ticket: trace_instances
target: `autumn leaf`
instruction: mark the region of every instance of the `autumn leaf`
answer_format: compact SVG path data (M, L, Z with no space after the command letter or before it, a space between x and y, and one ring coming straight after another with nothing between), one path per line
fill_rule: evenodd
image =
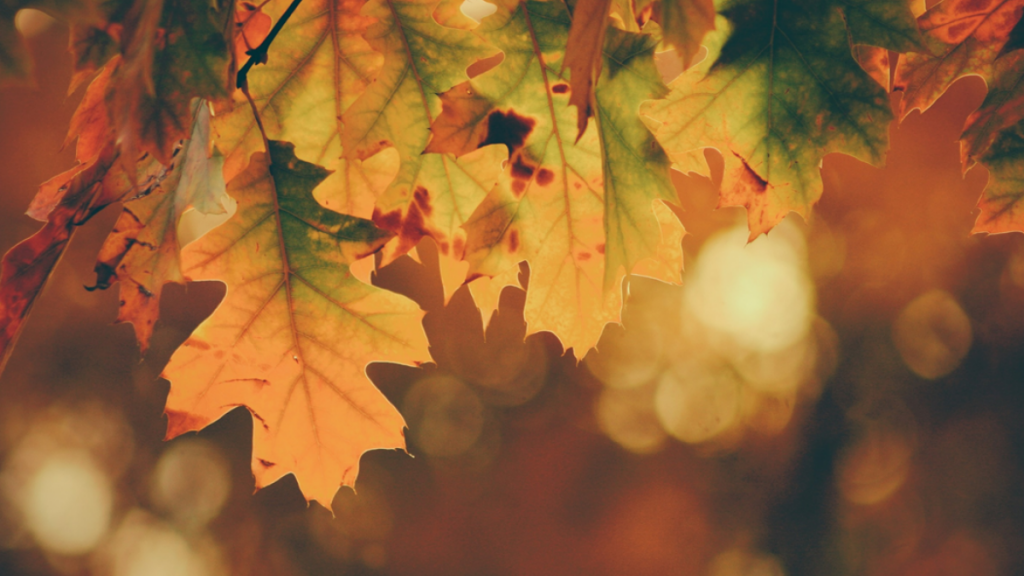
M593 116L593 95L594 85L601 72L603 46L612 4L611 0L577 0L574 6L573 19L565 49L564 67L570 70L570 93L569 104L577 107L577 141L581 138L587 126L589 118Z
M160 309L160 297L165 283L184 283L179 261L181 244L178 234L178 226L184 213L191 208L208 215L226 213L226 194L222 174L222 158L210 150L208 104L198 100L193 107L194 121L190 139L182 142L170 165L160 168L160 182L158 186L145 187L137 194L125 201L121 214L100 250L95 268L97 279L94 288L106 289L115 281L120 282L118 322L132 323L142 353L146 352Z
M667 258L669 271L658 278L672 282L679 282L681 226L677 220L659 221L656 205L676 198L668 176L668 159L636 113L641 101L665 93L652 59L656 38L609 29L601 77L595 93L595 126L574 143L577 126L574 111L566 106L571 88L562 74L561 59L571 23L566 7L556 2L505 2L481 24L480 33L504 51L503 64L443 94L444 110L432 128L434 137L428 150L464 154L488 144L504 144L511 156L503 180L486 197L467 224L468 242L466 253L471 275L500 279L471 290L480 301L486 323L503 286L516 283L519 261L529 261L531 278L524 311L529 333L551 331L580 358L596 343L606 323L619 320L622 278L646 258ZM658 252L666 244L670 257Z
M293 142L297 156L327 168L331 173L316 190L317 197L333 210L363 218L370 218L377 197L394 177L398 166L395 158L386 154L363 162L344 159L341 147L342 115L375 78L384 59L361 37L372 20L359 14L365 2L361 0L305 0L297 9L275 40L266 64L253 67L248 73L247 84L269 138ZM249 103L240 91L236 91L230 104L220 105L213 124L218 148L225 154L224 177L229 181L246 168L252 154L265 148ZM253 13L277 21L291 2L287 0L272 0ZM236 43L245 41L236 35ZM251 15L249 22L260 17Z
M70 37L76 73L72 88L90 77L114 55L119 55L120 59L110 78L107 97L112 125L120 148L127 158L135 158L141 150L153 156L164 165L170 164L173 151L178 142L188 137L192 118L190 105L193 98L218 98L226 96L234 61L228 40L233 38L234 13L233 3L227 0L188 0L180 1L146 0L117 0L103 5L105 19L101 24L75 26Z
M272 26L272 18L262 11L263 5L257 6L249 2L237 2L235 16L234 42L235 62L244 62L248 57L248 53L262 43L269 34Z
M465 278L467 265L461 263L466 236L461 227L493 186L501 172L505 151L498 147L483 150L457 161L451 155L426 153L431 124L441 110L439 94L468 78L466 69L472 64L495 55L497 51L474 33L462 27L445 27L436 22L437 1L372 0L362 13L377 20L363 34L371 46L385 56L384 64L376 80L343 115L342 147L348 160L371 159L390 148L397 151L400 165L397 175L377 200L371 217L379 227L395 233L396 237L383 251L383 265L412 249L426 235L438 244L446 301Z
M38 194L47 197L44 226L32 236L19 243L6 253L0 266L0 372L7 361L27 316L64 252L76 229L101 210L137 188L121 167L123 163L118 161L118 153L110 145L93 158L44 183ZM143 186L157 186L162 179L163 173L151 157L145 156L138 159L137 166L147 168L140 172L146 176Z
M720 206L746 206L751 238L768 231L792 210L806 217L823 190L819 165L826 153L841 152L876 165L881 164L888 142L888 124L892 117L886 93L860 67L852 56L849 39L873 42L898 25L889 21L896 16L882 11L877 14L883 22L854 27L856 12L847 8L858 3L821 2L805 0L737 0L723 3L716 31L708 35L709 57L673 81L671 95L646 107L643 111L661 124L656 135L681 169L692 164L694 152L710 146L719 149L726 163ZM848 28L843 14L852 19Z
M901 57L896 72L895 88L904 92L901 104L901 117L916 109L925 111L959 78L969 75L977 75L990 82L993 76L993 64L1024 10L1024 0L946 0L931 8L918 19L918 25L925 35L930 52L908 54Z
M390 237L367 221L325 210L312 199L312 191L327 175L327 170L296 158L292 144L270 141L270 163L264 153L255 153L247 169L228 184L228 193L239 203L235 216L182 251L182 269L190 280L220 280L228 285L226 298L173 355L163 374L172 383L167 403L168 438L205 427L236 406L244 406L254 415L252 468L259 488L293 473L306 497L328 506L340 485L354 485L362 452L376 448L404 448L403 418L366 377L365 366L372 361L411 363L429 360L419 307L407 298L361 282L350 274L348 265L380 248Z
M1018 123L1000 132L986 152L978 159L989 171L989 181L978 204L980 211L972 232L1000 233L1014 231L1024 231L1024 152L1024 121Z
M1024 176L1021 172L1024 149L1021 130L1024 125L1024 111L1021 106L1024 96L1024 54L1007 41L991 68L993 76L985 99L979 108L968 117L961 139L961 159L965 171L979 162L989 170L989 179L978 205L981 212L976 221L973 231L995 233L1013 231L1024 231L1024 211L1019 204L1024 196ZM1014 30L1020 27L1019 21Z
M713 0L661 0L660 7L654 19L660 24L663 31L663 41L677 50L685 66L691 64L700 50L702 40L706 34L714 29L716 15Z
M985 99L979 108L968 117L961 138L961 159L965 170L971 167L989 148L1002 131L1013 126L1024 119L1024 79L1024 55L1017 49L998 58L992 65L992 74Z

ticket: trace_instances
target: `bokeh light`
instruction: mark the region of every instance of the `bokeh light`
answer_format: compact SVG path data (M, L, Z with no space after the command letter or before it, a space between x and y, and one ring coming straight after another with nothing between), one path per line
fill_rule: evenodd
M659 420L667 432L683 442L697 443L709 440L733 424L739 412L740 382L727 367L711 365L700 361L678 363L663 374L658 383L655 398L655 409Z
M22 506L26 526L40 546L53 553L69 555L82 554L91 551L106 533L112 515L113 495L109 480L85 450L55 452L49 455L28 481Z
M655 452L661 448L667 436L658 419L654 409L654 386L622 389L609 387L601 391L597 401L596 414L600 429L612 440L627 450L635 453L646 454Z
M133 510L124 518L98 562L106 573L112 576L213 576L220 571L218 553L215 548L194 546L183 536L168 525L142 510Z
M776 558L770 555L756 553L740 548L731 548L717 555L712 562L708 576L786 576L784 571Z
M935 379L946 375L957 367L970 349L973 337L970 320L959 304L949 293L939 290L931 290L917 297L900 312L892 326L892 339L906 365L917 375L927 379Z
M903 484L909 474L912 451L909 442L898 434L887 430L870 429L863 438L850 448L839 465L839 489L843 497L855 504L869 505L881 502L893 495Z
M157 462L152 479L152 496L155 507L164 512L179 526L192 530L201 528L217 516L227 499L231 488L229 471L224 456L216 445L204 440L193 438L187 438L174 442Z
M403 412L409 424L413 441L425 454L436 457L453 457L464 453L475 444L483 431L485 421L484 406L475 392L460 380L449 376L436 376L419 380L407 393L403 402Z
M701 323L711 331L727 337L732 345L751 351L770 352L782 350L795 344L806 335L813 318L814 288L809 279L806 263L806 247L802 232L789 220L785 220L768 235L747 243L748 232L742 224L717 234L708 239L687 278L686 296L688 308Z
M660 334L650 328L650 324L641 324L627 329L617 323L606 328L596 349L587 354L585 361L586 367L603 383L610 388L625 389L633 388L643 385L657 376L663 368L661 361L664 351L664 341Z

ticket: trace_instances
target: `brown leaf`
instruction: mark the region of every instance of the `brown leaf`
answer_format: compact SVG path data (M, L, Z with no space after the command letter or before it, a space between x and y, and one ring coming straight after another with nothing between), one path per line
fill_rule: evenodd
M605 33L607 29L611 5L611 0L578 0L573 11L573 18L566 47L564 64L570 71L570 92L569 104L577 107L577 142L583 134L594 111L594 85L600 74Z

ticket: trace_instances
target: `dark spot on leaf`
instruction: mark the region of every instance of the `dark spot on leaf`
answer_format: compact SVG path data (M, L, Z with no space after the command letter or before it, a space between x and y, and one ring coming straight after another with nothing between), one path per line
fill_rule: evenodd
M527 138L535 125L535 120L518 114L510 109L507 113L495 109L488 117L488 129L487 136L478 147L494 144L505 144L509 151L510 155L523 146Z
M537 182L542 186L546 186L552 182L554 178L554 175L552 171L546 168L542 168L537 174Z
M407 213L403 218L400 208L387 213L381 213L379 209L375 209L372 216L372 220L377 227L389 232L395 233L400 239L400 249L409 248L416 245L423 236L429 235L425 222L424 213L428 214L432 209L427 191L419 187L414 194L414 200L409 206Z
M272 462L264 459L258 458L257 459L258 461L263 467L268 468L275 466L275 463Z
M600 254L605 254L606 247L607 246L603 243L596 245L595 250Z
M449 252L450 248L450 244L446 241L441 241L438 246L439 250L442 254L447 255Z
M528 163L523 157L522 154L517 154L514 159L511 168L511 174L513 178L527 180L533 176L535 168Z
M765 193L768 183L750 167L746 160L734 152L732 153L742 162L743 168L743 174L741 178L742 183L756 193Z
M568 92L569 88L568 84L560 83L553 86L552 89L552 93L563 94Z
M424 215L430 215L432 212L432 205L431 205L429 192L422 186L418 186L414 192L414 200Z
M592 255L588 252L582 252L578 254L578 259L581 261L586 261L590 259Z
M456 236L453 241L453 255L459 259L463 255L463 251L465 247L465 242L460 236Z
M525 182L521 180L517 180L513 182L512 187L513 191L517 197L520 197L525 190L526 186Z
M400 210L396 210L386 213L381 213L379 209L375 209L372 216L373 222L381 229L394 232L400 229L401 225L401 214Z
M519 234L517 230L513 229L509 233L509 252L514 253L519 249Z

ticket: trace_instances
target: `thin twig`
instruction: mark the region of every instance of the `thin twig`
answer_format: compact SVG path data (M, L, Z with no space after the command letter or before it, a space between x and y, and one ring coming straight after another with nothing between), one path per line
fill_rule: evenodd
M284 25L296 9L302 0L292 0L292 2L275 24L266 38L257 47L246 52L250 57L238 72L236 79L236 87L240 89L247 85L247 75L250 69L256 64L266 64L269 47Z

